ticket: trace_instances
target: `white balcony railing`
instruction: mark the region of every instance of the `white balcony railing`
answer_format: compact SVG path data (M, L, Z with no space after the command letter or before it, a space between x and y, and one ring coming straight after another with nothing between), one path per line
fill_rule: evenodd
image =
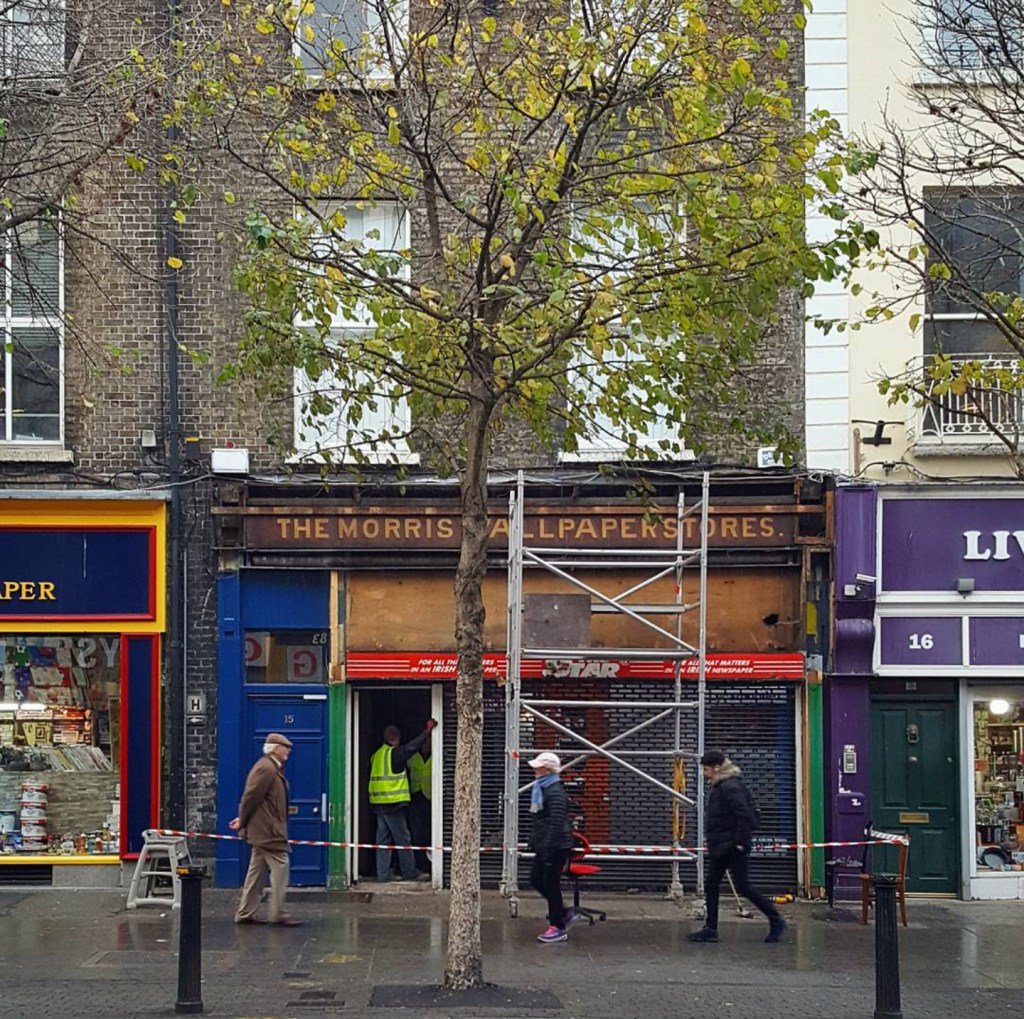
M908 373L923 383L924 404L913 409L909 429L913 440L924 445L967 445L972 446L1001 445L996 431L1017 439L1024 435L1024 392L1017 388L1005 385L999 375L1004 372L1007 379L1020 377L1023 365L1020 359L1002 354L977 353L949 354L952 361L979 365L978 382L972 381L962 393L941 390L940 382L926 377L928 365L934 360L928 355L916 358L908 365Z

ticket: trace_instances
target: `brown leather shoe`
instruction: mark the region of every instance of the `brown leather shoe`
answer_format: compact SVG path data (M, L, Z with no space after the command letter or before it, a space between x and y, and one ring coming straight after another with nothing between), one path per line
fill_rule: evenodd
M304 921L290 918L285 918L277 921L269 921L270 925L274 926L291 927L296 927L304 925Z
M237 925L263 925L267 924L267 921L261 918L253 916L234 920Z

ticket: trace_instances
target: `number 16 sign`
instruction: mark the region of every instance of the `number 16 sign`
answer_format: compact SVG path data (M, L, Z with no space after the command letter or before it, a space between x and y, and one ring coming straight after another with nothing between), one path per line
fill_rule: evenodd
M879 622L880 630L880 664L899 666L930 666L939 665L958 666L963 664L962 625L961 617L882 617Z

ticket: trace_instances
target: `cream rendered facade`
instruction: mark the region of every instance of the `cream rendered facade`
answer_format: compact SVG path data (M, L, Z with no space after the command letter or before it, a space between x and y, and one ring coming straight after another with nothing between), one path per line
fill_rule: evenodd
M901 405L890 406L876 385L879 377L898 374L923 353L922 333L910 330L910 315L925 312L920 303L886 322L862 326L858 331L824 333L809 322L806 329L807 466L870 480L909 482L921 480L921 473L932 478L983 477L1006 478L1014 475L999 445L985 435L923 435L921 411ZM869 140L884 136L883 114L906 129L927 126L918 100L926 90L937 91L928 81L913 0L816 0L807 21L805 66L809 109L818 106L835 114L851 137ZM819 290L806 306L808 315L859 322L878 294L892 295L895 282L882 271L861 271L856 279L864 290L856 297L837 288ZM883 233L882 245L905 248L913 243L912 231L900 228ZM892 439L891 445L865 445L879 420L888 422L883 435ZM812 215L808 221L809 234L828 229L828 222ZM923 189L933 182L922 177L918 186Z

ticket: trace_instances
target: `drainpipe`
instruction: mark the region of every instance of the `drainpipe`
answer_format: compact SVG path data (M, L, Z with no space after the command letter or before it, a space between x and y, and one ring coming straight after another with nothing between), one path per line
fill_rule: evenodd
M185 707L183 636L184 613L183 528L181 490L181 456L182 438L179 385L179 291L177 271L170 268L167 260L178 257L179 243L174 214L175 188L170 183L165 190L164 208L165 270L166 274L165 305L167 395L165 429L170 488L168 599L168 627L165 661L164 709L166 721L166 773L167 785L164 805L168 824L177 829L185 826ZM170 0L164 12L169 20L171 50L179 34L180 0ZM173 147L177 141L177 131L172 124L165 129L168 146Z

